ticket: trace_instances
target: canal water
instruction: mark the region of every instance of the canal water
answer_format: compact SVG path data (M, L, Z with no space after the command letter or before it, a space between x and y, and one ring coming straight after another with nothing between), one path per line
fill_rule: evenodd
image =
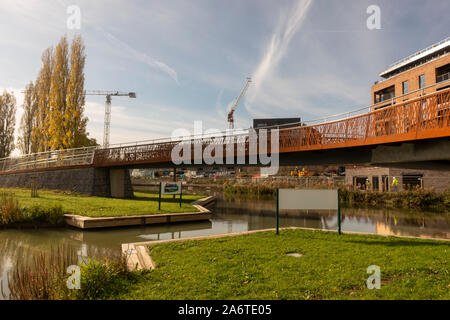
M275 227L275 204L273 200L227 199L217 192L218 199L216 203L209 207L213 212L212 219L206 222L200 222L128 228L120 228L101 230L81 231L77 229L69 228L29 230L0 230L0 279L2 283L3 291L7 293L7 275L14 262L32 254L61 245L71 246L81 254L90 250L100 251L105 249L109 249L119 252L122 243L182 238L207 235L239 232L271 228ZM415 212L405 210L342 208L342 231L353 231L384 235L410 236L445 239L450 239L450 215L437 213ZM335 230L337 226L336 212L282 212L280 214L280 227L292 226L319 229Z

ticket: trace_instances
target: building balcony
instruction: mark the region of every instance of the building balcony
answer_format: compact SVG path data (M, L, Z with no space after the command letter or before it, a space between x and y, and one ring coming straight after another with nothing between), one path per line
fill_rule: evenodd
M375 100L375 104L379 103L384 101L393 99L395 97L395 93L393 92L387 92L389 93L377 94L376 93Z
M449 72L439 75L436 76L436 83L438 83L446 81L450 79L450 72Z

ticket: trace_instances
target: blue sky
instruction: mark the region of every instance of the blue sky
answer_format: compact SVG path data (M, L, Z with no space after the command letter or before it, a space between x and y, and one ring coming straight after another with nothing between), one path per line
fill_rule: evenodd
M85 87L89 90L108 90L137 91L138 99L114 98L111 129L111 142L116 143L170 136L173 130L179 128L192 129L195 120L203 120L205 128L225 129L227 110L245 83L245 77L252 76L254 80L247 94L235 114L236 126L249 127L254 117L284 117L297 116L307 120L352 110L370 104L370 88L380 72L393 62L449 36L450 26L450 2L446 0L423 1L411 0L382 1L378 0L282 0L278 1L256 0L126 1L0 0L0 89L15 90L19 103L24 99L19 93L29 81L35 79L40 67L40 55L45 48L58 42L62 35L67 34L71 38L77 32L85 39L87 58ZM103 132L104 99L99 97L87 97L86 114L89 118L88 131L101 143ZM80 30L68 30L66 24L68 16L66 10L69 5L77 5L81 8L82 21ZM366 27L367 7L374 4L381 8L381 30L370 30Z

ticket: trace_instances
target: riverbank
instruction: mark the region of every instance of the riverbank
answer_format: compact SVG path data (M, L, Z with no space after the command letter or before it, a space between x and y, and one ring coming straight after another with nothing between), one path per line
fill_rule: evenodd
M340 236L333 232L327 232L296 229L294 230L283 230L279 236L272 232L261 232L224 238L167 242L148 246L152 258L156 267L152 272L140 273L134 283L130 283L126 290L111 298L128 299L376 299L450 299L448 287L450 276L448 269L448 262L450 255L448 242L432 241L366 235L346 234ZM381 273L381 289L369 290L366 286L367 268L372 265L379 266Z
M450 189L442 193L438 193L434 191L420 190L393 192L365 191L353 190L343 187L339 187L341 204L349 206L360 207L401 208L410 209L424 210L436 212L450 212ZM277 188L295 188L291 184L287 185L282 182L279 183L241 184L224 184L224 194L227 196L242 198L256 199L260 198L265 199L275 199ZM324 185L320 185L313 188L318 189L330 188L330 186Z
M200 212L199 208L193 202L205 197L201 195L183 195L181 207L178 199L173 199L172 196L162 196L161 211L158 207L158 194L153 192L145 191L135 192L135 197L132 199L119 199L100 197L92 197L69 192L40 190L37 197L31 197L31 190L23 189L0 189L0 226L5 227L50 226L60 226L64 224L64 215L71 215L91 218L114 217L122 217L150 215L159 215L173 213L191 213Z

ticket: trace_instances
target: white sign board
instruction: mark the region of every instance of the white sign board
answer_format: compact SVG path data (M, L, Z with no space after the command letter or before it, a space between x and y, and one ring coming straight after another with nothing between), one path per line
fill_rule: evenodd
M338 210L338 190L313 190L279 189L279 209L290 210Z
M162 182L161 185L161 195L176 195L181 194L182 188L182 183L180 182Z

